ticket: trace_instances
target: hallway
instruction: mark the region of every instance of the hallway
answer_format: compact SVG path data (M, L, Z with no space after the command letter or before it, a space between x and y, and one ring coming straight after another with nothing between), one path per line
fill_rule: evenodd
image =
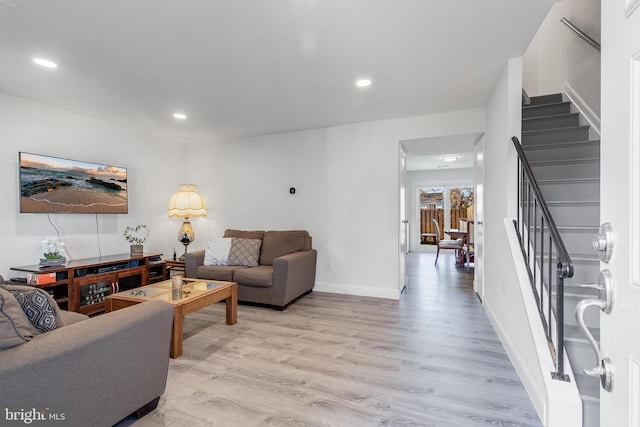
M473 291L473 271L454 267L454 254L446 250L440 254L438 265L434 267L435 253L410 253L407 258L408 286L400 300L400 312L413 319L413 327L420 332L426 353L420 364L420 370L428 372L425 379L433 390L433 395L453 400L447 410L454 410L458 399L460 416L470 419L466 425L537 426L542 425L500 342L482 308L480 300ZM424 402L429 406L431 398L427 397ZM444 384L436 385L440 379Z

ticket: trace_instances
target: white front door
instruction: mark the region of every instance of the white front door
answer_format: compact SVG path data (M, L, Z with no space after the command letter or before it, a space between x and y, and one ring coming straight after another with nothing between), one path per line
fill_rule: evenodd
M602 40L601 169L601 221L611 223L614 243L610 262L601 262L601 270L610 269L614 285L614 302L611 314L601 313L601 344L602 356L611 359L614 369L612 392L601 391L601 427L640 427L640 337L638 333L640 326L640 8L633 9L640 4L640 0L602 0Z
M405 288L407 283L406 266L408 247L408 226L407 214L406 182L406 153L401 144L399 150L399 215L400 223L399 236L400 240L399 245L399 288L401 292Z
M474 151L474 216L475 220L474 229L474 290L482 301L484 291L483 280L484 276L483 263L484 237L484 213L483 215L484 204L484 137L474 145Z

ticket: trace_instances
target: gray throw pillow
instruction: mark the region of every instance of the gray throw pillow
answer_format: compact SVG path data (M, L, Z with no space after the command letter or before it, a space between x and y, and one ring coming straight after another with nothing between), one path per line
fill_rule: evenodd
M29 341L39 332L33 326L27 318L18 302L9 291L0 288L0 349L11 348Z
M259 265L258 261L260 256L260 251L262 240L258 239L254 239L232 238L232 241L228 259L228 265L254 267Z
M25 315L37 330L41 332L47 332L57 329L57 322L55 309L52 305L48 296L45 291L37 288L29 289L8 289L19 303L23 310Z

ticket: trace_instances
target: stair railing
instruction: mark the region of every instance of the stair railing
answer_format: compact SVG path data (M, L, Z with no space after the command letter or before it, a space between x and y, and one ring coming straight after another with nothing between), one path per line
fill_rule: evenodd
M582 39L599 52L601 51L601 47L600 43L596 41L579 28L565 17L563 17L560 21L573 31L576 35Z
M536 301L538 310L545 332L556 370L552 374L552 378L569 382L569 376L564 373L564 279L573 277L573 266L568 252L557 228L518 138L514 136L512 140L518 154L518 215L514 223Z

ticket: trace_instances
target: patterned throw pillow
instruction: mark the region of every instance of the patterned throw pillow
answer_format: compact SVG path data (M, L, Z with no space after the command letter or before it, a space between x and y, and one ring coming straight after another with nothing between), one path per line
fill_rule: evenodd
M28 319L38 331L43 332L51 331L57 328L56 315L53 306L52 308L48 297L39 289L32 289L30 290L9 290L19 303Z
M259 265L258 261L259 259L262 240L258 239L254 239L232 238L231 248L229 254L228 265L237 265L254 267Z
M10 292L0 287L0 349L11 348L29 341L32 337L38 333L26 317L20 305Z

